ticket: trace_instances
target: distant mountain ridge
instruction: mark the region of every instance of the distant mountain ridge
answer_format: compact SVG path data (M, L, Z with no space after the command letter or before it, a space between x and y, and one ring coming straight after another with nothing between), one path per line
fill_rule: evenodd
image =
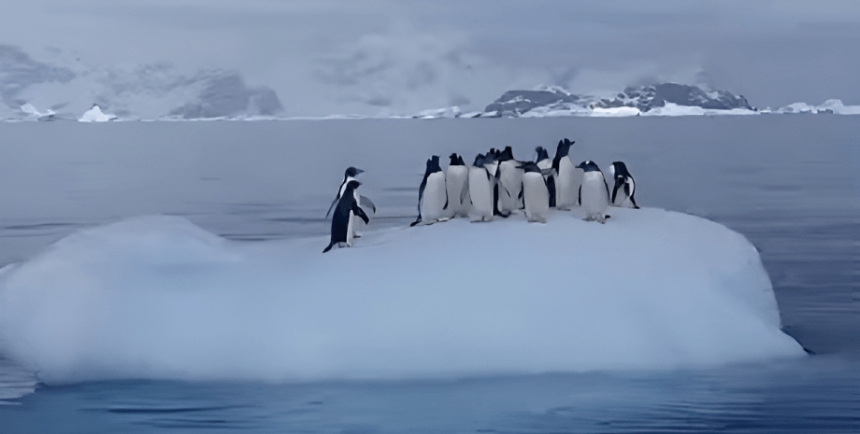
M751 106L745 97L724 90L708 91L696 86L673 83L662 83L646 86L630 87L610 98L602 98L594 96L573 94L558 86L542 86L532 90L514 90L508 91L486 107L482 116L495 116L518 117L539 109L543 113L568 111L573 114L599 109L607 109L629 107L643 113L672 104L677 106L696 107L708 110L740 110L758 111L755 107Z
M201 69L191 73L181 71L169 64L149 64L129 68L113 67L106 68L90 67L68 60L41 61L33 58L17 47L0 44L0 119L44 120L55 119L78 119L96 104L105 112L123 119L193 119L273 116L282 112L283 108L275 91L265 86L248 86L239 70Z

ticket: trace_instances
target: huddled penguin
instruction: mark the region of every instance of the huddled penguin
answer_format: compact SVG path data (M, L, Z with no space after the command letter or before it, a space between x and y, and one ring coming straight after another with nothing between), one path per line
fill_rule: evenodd
M469 196L468 184L469 168L465 165L463 157L453 152L449 157L450 161L445 174L445 179L448 202L446 215L449 217L468 217L469 207L468 194Z
M537 163L531 162L525 162L518 167L524 171L521 196L524 200L525 212L528 222L535 222L546 223L550 199L547 181Z
M544 177L549 194L549 207L556 207L556 184L555 180L556 174L553 168L553 160L549 158L548 152L543 147L539 146L536 149L537 156L535 162L540 170L545 173Z
M594 162L587 160L576 166L584 171L582 182L579 189L579 203L586 212L585 221L598 221L603 224L608 216L606 210L609 204L609 193L608 186L602 173L599 168Z
M471 205L470 218L472 222L485 222L492 221L494 214L493 192L494 188L494 179L486 165L486 155L480 154L475 157L473 164L469 169L468 184L469 197Z
M576 172L576 168L573 164L568 154L574 142L566 138L558 143L557 149L552 166L556 173L556 208L563 210L570 210L577 202L577 193L580 182L579 173Z
M499 180L500 176L500 164L501 152L492 147L484 158L484 166L489 174L492 185L493 199L492 198L493 215L505 218L509 217L510 213L502 212L499 208L500 197L501 195L500 190L505 189L500 184Z
M504 214L509 214L515 210L520 208L521 192L524 171L519 167L520 163L514 159L511 145L507 147L500 153L499 160L499 182L501 187L499 191L499 200L498 207L500 212Z
M350 167L345 170L344 178L338 189L335 200L332 203L326 214L326 219L330 214L343 195L349 182L356 179L358 175L365 171L354 167ZM374 214L376 213L376 208L372 201L366 197L360 195L354 190L355 199L359 206L371 209ZM356 224L352 224L353 235L360 238L360 234L355 231Z
M439 156L435 155L427 160L425 174L419 189L418 218L409 226L414 226L420 223L431 224L440 221L447 220L444 209L447 207L447 194L446 189L445 174L440 167Z
M356 189L362 184L353 178L344 185L343 193L336 206L332 220L330 244L323 251L323 253L329 252L336 243L341 247L344 243L347 247L352 247L354 230L353 229L353 220L355 216L360 217L365 223L369 223L369 218L359 205L356 199Z
M611 176L614 180L614 185L611 196L611 205L619 207L631 207L635 209L639 208L635 201L635 181L628 171L624 162L617 161L612 163L609 170Z

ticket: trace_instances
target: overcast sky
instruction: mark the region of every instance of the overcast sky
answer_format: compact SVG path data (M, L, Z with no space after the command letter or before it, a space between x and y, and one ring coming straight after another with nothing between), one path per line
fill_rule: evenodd
M401 112L452 105L481 108L510 88L530 88L540 84L558 84L578 93L605 93L619 90L628 85L663 80L706 84L745 95L756 107L779 106L800 100L817 104L829 98L841 98L847 104L860 104L860 1L686 1L532 1L454 0L431 1L235 0L161 0L139 1L95 0L30 0L4 3L0 17L0 44L17 45L40 60L63 52L92 67L170 62L184 69L219 67L240 70L251 85L268 85L278 92L288 114L363 113Z

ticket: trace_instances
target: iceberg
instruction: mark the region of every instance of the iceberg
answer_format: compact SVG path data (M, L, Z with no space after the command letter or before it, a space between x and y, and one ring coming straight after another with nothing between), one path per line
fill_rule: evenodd
M427 119L450 118L459 118L461 115L461 109L457 106L441 108L424 110L412 116L412 118L419 119Z
M107 114L103 113L101 109L98 105L94 105L91 109L84 113L79 120L79 122L105 122L114 120L118 117L112 114Z
M44 121L53 120L56 113L52 110L48 108L45 112L41 112L36 109L36 107L29 103L21 105L20 110L25 113L29 119Z
M597 107L593 108L590 116L597 117L617 117L638 116L643 113L637 108L635 107L619 106L621 107L606 107L608 108Z
M75 232L27 261L0 269L0 353L38 372L41 381L53 383L112 378L205 379L281 381L328 379L420 378L604 370L691 368L805 356L801 346L780 330L780 318L771 283L755 248L741 235L717 223L681 213L646 208L612 210L612 218L604 225L583 221L577 211L551 214L548 224L528 224L523 216L477 225L461 219L422 227L382 229L365 233L354 247L321 254L329 239L323 236L253 243L230 242L177 217L151 215Z
M702 116L725 115L758 115L758 111L743 108L721 109L708 109L696 106L684 106L672 103L667 103L661 107L656 107L641 114L645 116Z
M860 115L860 105L844 105L842 101L838 99L830 99L821 104L822 105L817 106L817 110L820 112L828 111L836 114L845 115Z

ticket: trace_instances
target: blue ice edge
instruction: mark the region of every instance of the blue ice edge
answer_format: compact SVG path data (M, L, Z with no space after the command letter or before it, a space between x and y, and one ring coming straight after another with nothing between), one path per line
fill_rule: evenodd
M242 244L225 240L175 216L147 216L75 232L28 261L0 269L0 352L34 371L47 383L122 378L289 381L332 379L386 379L615 370L695 368L805 356L802 346L780 330L780 316L771 283L755 248L741 235L707 219L658 209L615 209L606 225L582 221L578 211L552 214L548 224L529 224L520 216L479 225L460 219L430 226L369 231L352 247L321 254L327 236Z

